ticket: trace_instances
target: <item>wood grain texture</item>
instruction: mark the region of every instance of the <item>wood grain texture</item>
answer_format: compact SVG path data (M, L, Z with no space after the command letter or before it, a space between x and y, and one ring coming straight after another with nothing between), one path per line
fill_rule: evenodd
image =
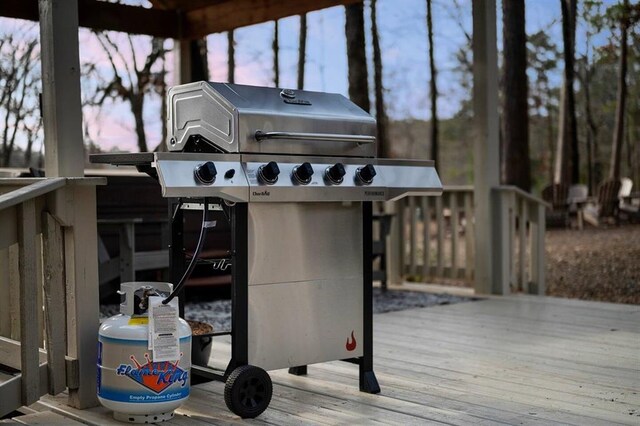
M640 373L640 307L529 296L491 297L482 301L374 315L374 365L382 390L378 396L358 392L358 367L340 361L309 366L308 376L293 376L282 370L270 372L274 385L274 395L269 409L253 422L257 424L422 424L443 423L457 425L480 424L552 424L557 423L581 425L638 424ZM191 396L171 424L236 424L242 421L227 410L223 401L223 383L213 382L192 387ZM112 421L110 413L101 407L82 411L66 407L62 397L45 397L39 409L50 409L75 420L95 424L106 424ZM221 368L226 365L230 352L228 335L214 340L211 364Z
M66 324L66 296L63 253L64 249L62 229L59 223L47 212L43 212L43 264L44 286L44 304L46 335L46 341L49 383L49 393L54 395L63 391L66 387L66 367L65 358L67 345L66 328L60 325Z
M38 304L37 299L38 287L36 257L37 256L35 239L36 215L35 200L31 199L22 203L18 208L19 224L19 265L20 287L19 295L20 317L21 366L22 382L21 392L23 405L28 405L36 401L39 397L39 364L38 360L39 342Z

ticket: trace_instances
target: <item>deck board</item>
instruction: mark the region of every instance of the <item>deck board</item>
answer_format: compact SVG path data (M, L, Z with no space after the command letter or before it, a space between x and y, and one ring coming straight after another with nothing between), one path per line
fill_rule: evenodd
M481 301L374 315L374 365L382 390L381 395L368 395L358 391L357 366L339 362L310 365L308 377L290 376L285 370L270 372L274 385L274 397L268 410L250 424L305 424L322 425L345 424L550 424L640 424L640 307L635 306L527 296L491 297ZM223 383L213 382L194 386L190 398L170 424L183 425L232 424L247 423L227 411L223 401ZM35 406L90 424L114 423L108 411L102 408L80 411L66 407L64 396L45 398ZM229 355L229 342L222 338L214 342L212 364L224 365Z

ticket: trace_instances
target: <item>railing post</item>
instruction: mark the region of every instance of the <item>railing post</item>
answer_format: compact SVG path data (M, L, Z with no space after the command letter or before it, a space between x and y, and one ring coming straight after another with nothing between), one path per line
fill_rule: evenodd
M529 289L530 293L544 296L546 292L545 273L546 269L545 254L545 206L541 204L534 205L535 211L535 231L531 229L531 266L532 284Z
M410 267L409 272L413 279L415 279L417 272L417 251L416 236L417 224L416 197L412 196L408 197L409 209L410 224L409 233L409 255Z
M64 324L66 320L65 280L63 250L63 239L61 225L48 213L44 211L42 215L43 233L43 255L45 322L46 330L47 365L49 381L49 394L55 395L63 391L66 387L66 366L65 357L67 350L66 328L59 325Z
M59 194L56 200L57 213L64 214L64 234L67 307L68 356L77 359L78 375L78 388L69 388L69 404L77 408L87 408L97 405L95 364L97 358L98 314L99 310L96 205L95 186L91 184L71 183Z
M510 269L511 255L511 240L510 199L510 194L506 193L498 188L493 188L491 192L493 218L492 216L493 224L492 228L497 231L492 240L494 245L492 249L494 256L492 260L493 266L492 265L494 279L490 289L491 293L502 295L509 294L510 290L509 286L511 273Z
M473 191L469 192L464 192L464 204L465 226L465 279L470 281L473 277L474 257L474 238L475 234L474 227L474 221L473 200L472 201Z
M38 287L36 257L37 257L35 237L36 227L36 207L34 198L23 202L18 208L19 224L19 244L20 308L21 376L21 396L23 405L29 405L37 401L40 397L39 390L40 383L39 370L39 331L40 325L37 320L38 316Z
M519 235L519 283L517 287L520 290L528 292L527 265L527 244L528 240L527 235L528 209L529 202L523 198L520 198L518 205L519 211L519 216L518 220L519 228L518 227Z
M423 254L422 277L422 282L427 282L430 275L430 222L431 214L429 206L429 197L422 197L421 203L422 207L423 219Z

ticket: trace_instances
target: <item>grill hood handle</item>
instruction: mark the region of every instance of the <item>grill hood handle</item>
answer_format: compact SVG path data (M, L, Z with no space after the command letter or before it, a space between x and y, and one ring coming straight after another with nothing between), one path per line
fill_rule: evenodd
M255 133L255 140L260 141L267 139L302 140L300 141L318 141L341 142L346 142L362 144L369 143L374 143L376 139L375 136L363 135L340 134L318 133L283 132L279 131L269 132L264 132L258 129Z

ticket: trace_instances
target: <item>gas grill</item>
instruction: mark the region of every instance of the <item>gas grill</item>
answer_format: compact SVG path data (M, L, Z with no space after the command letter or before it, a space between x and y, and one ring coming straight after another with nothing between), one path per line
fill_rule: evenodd
M244 417L252 417L263 411L269 403L271 391L260 371L287 368L294 374L306 374L306 365L335 360L343 360L359 364L359 389L373 394L380 391L373 369L372 346L372 202L396 200L408 195L440 195L441 183L432 162L376 158L376 122L371 116L341 95L315 92L206 82L200 82L172 87L167 94L168 120L167 153L105 154L92 156L92 162L134 165L158 179L164 197L172 198L174 207L171 252L174 282L178 281L184 269L181 235L182 220L181 211L187 204L200 206L204 214L213 207L222 210L231 224L232 299L231 359L223 375L206 368L197 368L196 373L211 379L226 380L225 400L232 411ZM259 403L233 397L240 373L259 379L252 395L264 390ZM254 377L247 373L248 366L254 366Z

